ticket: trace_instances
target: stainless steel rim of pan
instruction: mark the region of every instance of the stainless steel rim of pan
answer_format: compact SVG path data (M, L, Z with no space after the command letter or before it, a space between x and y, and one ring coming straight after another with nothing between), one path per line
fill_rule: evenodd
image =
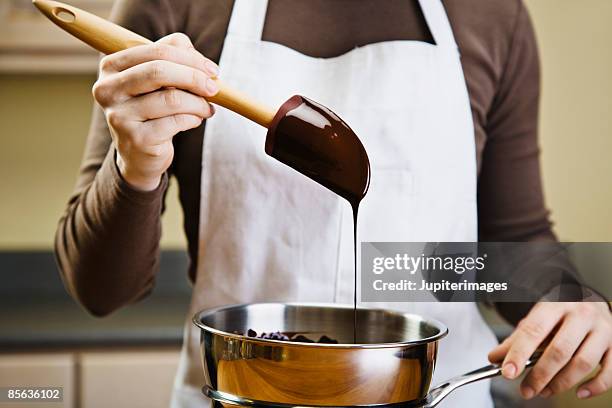
M272 308L276 307L317 308L327 308L340 309L353 312L353 305L347 305L316 303L285 303L272 302L268 303L257 303L232 305L219 307L198 312L194 315L192 320L193 324L201 329L214 334L237 339L247 339L253 342L266 344L282 344L294 347L348 348L353 349L382 348L424 344L433 342L441 339L448 334L448 328L440 321L414 314L391 311L385 309L363 308L358 307L356 312L376 312L387 313L394 316L408 318L413 321L420 321L425 325L433 329L434 334L409 341L399 341L376 343L343 343L337 344L303 343L289 341L253 338L250 338L244 335L218 329L210 325L204 323L205 320L221 313L229 311L254 307L268 307Z

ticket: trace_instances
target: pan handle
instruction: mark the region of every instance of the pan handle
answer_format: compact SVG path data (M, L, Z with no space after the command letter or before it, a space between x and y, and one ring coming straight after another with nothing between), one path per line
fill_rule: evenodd
M485 379L495 377L501 374L502 369L501 364L492 364L452 378L436 386L430 390L422 404L418 404L420 408L432 408L436 406L452 392L458 388L471 383ZM541 355L541 351L533 354L531 358L527 361L526 367L532 367L537 362Z

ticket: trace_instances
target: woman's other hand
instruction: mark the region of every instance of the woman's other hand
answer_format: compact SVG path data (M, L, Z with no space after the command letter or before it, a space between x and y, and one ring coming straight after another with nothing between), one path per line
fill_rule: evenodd
M503 342L489 353L489 361L494 362L502 362L502 375L509 379L515 379L524 371L527 360L546 339L551 338L539 360L523 380L521 386L521 393L524 398L529 399L537 395L545 397L568 390L580 382L600 364L600 369L595 376L578 387L577 396L584 399L604 393L612 387L612 316L606 303L599 302L567 303L539 302L519 324L514 332Z

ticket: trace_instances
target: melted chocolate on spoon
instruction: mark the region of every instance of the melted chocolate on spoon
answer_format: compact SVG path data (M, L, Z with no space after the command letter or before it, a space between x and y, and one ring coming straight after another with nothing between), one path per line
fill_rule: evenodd
M368 190L370 178L370 168L368 156L360 140L347 124L327 108L301 96L294 96L281 106L268 130L265 149L266 153L324 186L345 199L350 203L353 213L354 235L354 342L357 342L357 221L359 204Z

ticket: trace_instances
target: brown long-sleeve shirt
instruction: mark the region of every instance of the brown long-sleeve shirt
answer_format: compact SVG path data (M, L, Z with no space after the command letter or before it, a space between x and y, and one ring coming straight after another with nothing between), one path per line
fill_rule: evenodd
M526 9L520 0L446 0L444 3L459 46L473 114L479 175L478 190L479 239L483 241L521 241L554 239L542 192L537 135L539 84L539 60L533 31ZM58 227L56 238L56 254L68 289L92 314L103 315L145 296L153 287L157 269L164 197L170 175L178 181L191 262L189 276L194 279L197 260L202 141L205 136L204 126L174 137L175 156L171 167L156 190L149 192L135 191L123 180L115 164L110 134L102 111L96 106L76 187ZM391 40L414 40L434 42L416 0L270 0L262 40L280 43L310 56L333 57L365 44ZM153 40L178 31L189 35L197 49L212 60L219 61L233 4L233 0L119 0L112 16L116 22Z

